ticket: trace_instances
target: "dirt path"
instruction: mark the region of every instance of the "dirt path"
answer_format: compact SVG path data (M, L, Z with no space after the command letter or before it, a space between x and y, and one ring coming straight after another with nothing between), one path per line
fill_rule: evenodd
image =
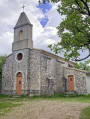
M0 119L79 119L80 112L82 108L89 106L90 104L85 103L81 103L65 102L49 101L34 101L30 102L24 102L23 101L24 105L17 107L12 110L12 112L8 113L5 117L1 117Z

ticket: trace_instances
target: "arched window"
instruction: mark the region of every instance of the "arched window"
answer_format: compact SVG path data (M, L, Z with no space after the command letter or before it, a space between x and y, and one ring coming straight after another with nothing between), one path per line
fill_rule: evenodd
M19 40L23 40L23 31L21 29L19 32Z

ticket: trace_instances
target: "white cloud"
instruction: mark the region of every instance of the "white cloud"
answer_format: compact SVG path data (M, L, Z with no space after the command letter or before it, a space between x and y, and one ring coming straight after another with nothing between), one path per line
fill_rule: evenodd
M13 33L9 32L5 32L7 33L3 33L0 37L0 55L8 54L11 53L12 46L11 43L13 41L12 37L13 39ZM3 39L2 40L2 38L3 38ZM7 41L8 41L8 42L7 43Z
M60 15L57 11L57 8L58 4L56 3L57 4L52 4L52 8L44 15L48 15L47 16L49 20L46 26L44 28L43 27L41 31L38 32L40 33L36 38L35 36L34 42L35 40L34 45L37 49L38 48L43 49L50 52L52 51L48 48L49 43L50 44L54 44L60 41L60 39L57 34L57 29L56 28L62 20Z
M27 15L30 20L30 21L33 25L33 34L34 48L38 48L49 51L51 50L47 48L48 44L53 43L53 44L59 41L60 39L57 35L57 31L56 26L58 26L61 20L61 18L56 9L57 9L57 4L52 4L52 7L50 11L49 11L45 14L44 15L40 9L36 7L38 4L38 0L12 0L4 0L2 1L0 0L0 32L0 55L3 54L10 54L12 48L13 36L13 29L17 21L19 16L22 11L21 7L22 7L23 3L26 7L25 6L25 11ZM47 15L49 20L46 26L43 28L38 19L41 19L45 17L45 15Z
M57 8L59 3L54 4L53 2L52 7L48 13L47 14L49 21L47 25L48 26L57 27L60 23L62 20L62 18L60 14L58 13Z
M55 41L52 39L46 39L45 42L46 45L53 44L55 44Z
M2 1L0 0L0 55L5 54L9 54L11 52L13 39L13 29L17 21L19 16L22 11L21 7L24 3L26 7L25 10L25 11L31 22L34 26L35 27L39 29L41 31L42 31L42 27L39 22L38 19L38 18L42 18L44 16L39 8L36 7L37 3L38 5L38 0L27 0L27 3L26 0L16 0L14 1L10 0L6 0ZM36 36L37 36L38 33L35 32Z

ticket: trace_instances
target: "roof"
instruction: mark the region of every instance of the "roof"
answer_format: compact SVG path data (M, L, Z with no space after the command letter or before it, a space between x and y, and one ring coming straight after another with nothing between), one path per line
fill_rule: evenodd
M74 65L74 62L65 60L65 58L59 56L52 53L48 52L44 50L41 50L41 53L45 55L59 59L59 60L67 62Z
M76 68L64 67L71 70L73 70L81 72L86 73L86 75L90 75L90 72L89 72L85 70L77 69Z
M32 25L29 20L25 12L22 12L20 15L15 27L14 28L14 29L25 25L31 25L32 27Z
M67 62L74 65L75 63L69 60L70 61L66 60L64 60L66 59L57 55L44 50L40 49L33 48L32 50L39 50L41 53L50 57L56 58L56 59Z

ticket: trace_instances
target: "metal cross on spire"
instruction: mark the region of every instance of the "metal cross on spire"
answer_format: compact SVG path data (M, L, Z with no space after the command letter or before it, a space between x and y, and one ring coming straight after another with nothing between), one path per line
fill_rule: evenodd
M23 13L24 11L25 6L23 4L23 7L20 7L23 9Z

